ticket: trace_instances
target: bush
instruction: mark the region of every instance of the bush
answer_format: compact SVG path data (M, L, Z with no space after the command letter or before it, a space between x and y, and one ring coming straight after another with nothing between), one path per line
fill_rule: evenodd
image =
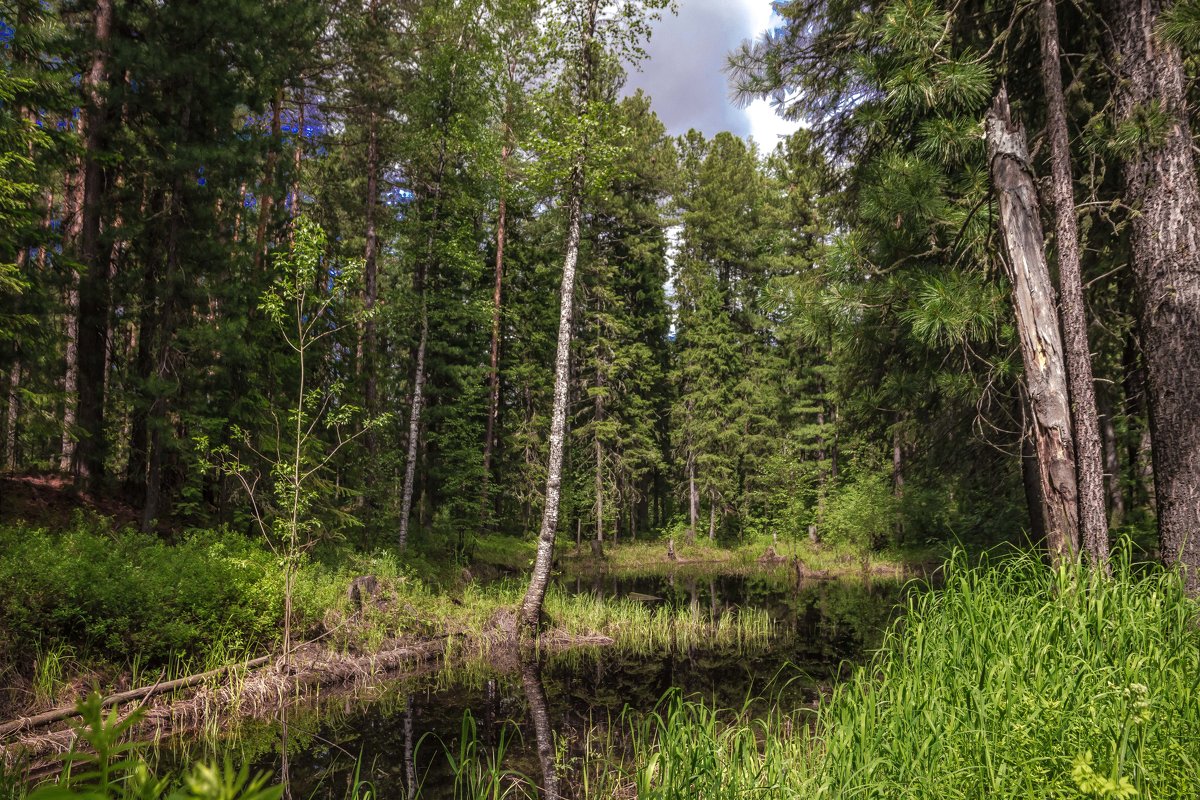
M112 531L103 525L79 519L71 530L56 532L19 525L0 527L0 584L7 588L0 598L0 635L23 651L40 642L59 640L78 644L85 650L109 656L140 654L143 660L160 661L178 653L194 653L219 642L239 648L272 639L282 613L282 573L274 556L260 544L229 531L191 530L179 544L168 544L151 535L128 530Z
M882 472L863 472L853 476L850 480L839 486L831 493L823 520L822 537L830 542L855 544L861 547L877 547L890 539L892 530L898 521L898 505L892 489L890 476Z

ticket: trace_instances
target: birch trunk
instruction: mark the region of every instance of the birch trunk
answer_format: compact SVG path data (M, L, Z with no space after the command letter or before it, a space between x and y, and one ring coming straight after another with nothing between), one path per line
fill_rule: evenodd
M1133 270L1139 297L1139 319L1147 368L1155 493L1162 558L1167 565L1182 568L1189 593L1200 594L1200 193L1187 105L1187 77L1179 48L1156 37L1159 14L1172 4L1163 0L1109 0L1107 7L1115 59L1115 99L1117 124L1131 122L1151 108L1164 117L1165 133L1142 142L1122 165L1126 204L1137 210L1132 219Z
M555 363L554 397L549 442L549 453L545 499L534 565L529 586L522 603L521 621L527 633L536 636L539 627L543 604L552 566L554 545L559 515L570 376L570 357L575 277L579 250L585 161L588 144L586 132L580 142L571 171L568 194L568 227L560 295L560 314ZM596 27L597 1L588 2L582 47L584 63L578 98L581 113L590 96L592 63L591 47Z
M1037 192L1028 162L1024 128L1012 122L1006 93L1002 88L985 120L990 167L999 202L999 224L1006 255L1005 266L1012 284L1013 302L1028 388L1041 491L1047 514L1047 547L1054 564L1076 558L1078 523L1078 496L1065 363L1053 290L1046 261Z
M549 458L545 499L535 561L529 585L522 604L522 624L534 636L539 628L542 606L549 580L559 513L570 373L570 357L574 286L580 236L582 195L584 190L582 153L573 167L568 210L568 230L560 295L560 319L556 352L554 394L549 443Z
M378 292L377 263L378 236L376 218L378 195L379 156L377 122L375 112L370 111L368 121L367 185L365 216L364 277L364 307L369 315L376 305ZM368 418L373 420L377 412L377 384L375 364L376 334L376 323L372 316L368 316L364 323L364 333L358 361L364 371L364 402ZM365 436L368 455L373 460L377 447L377 441L374 431L369 431Z
M1088 335L1088 325L1081 273L1078 229L1075 208L1071 159L1060 65L1056 0L1042 0L1039 16L1043 84L1047 103L1047 135L1050 147L1051 195L1055 221L1055 236L1058 259L1059 300L1071 412L1074 429L1076 473L1078 489L1079 523L1082 548L1092 565L1107 571L1109 548L1105 496L1103 459Z
M402 551L406 548L409 530L409 520L411 513L416 464L417 460L425 377L425 358L428 335L428 317L426 308L422 302L421 317L421 326L417 352L413 391L410 409L405 478L403 486L399 534L399 546Z

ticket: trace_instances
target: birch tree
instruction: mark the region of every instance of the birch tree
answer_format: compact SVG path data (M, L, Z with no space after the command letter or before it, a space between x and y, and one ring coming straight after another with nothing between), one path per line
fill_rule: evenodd
M579 256L580 233L587 178L602 186L613 160L596 157L604 153L594 140L608 109L593 94L597 70L616 61L635 64L645 55L640 43L649 36L649 25L670 0L558 0L547 5L542 21L546 41L556 43L555 55L563 67L558 81L569 99L574 118L560 129L566 132L558 141L547 141L551 164L561 165L567 226L560 294L560 314L557 338L546 488L535 562L521 610L521 622L528 633L536 636L551 569L560 508L570 375L570 364L576 270Z

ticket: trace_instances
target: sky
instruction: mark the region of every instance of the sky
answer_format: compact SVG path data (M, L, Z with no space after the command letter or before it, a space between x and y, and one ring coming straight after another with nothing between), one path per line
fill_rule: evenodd
M679 135L694 127L708 136L727 130L741 136L752 136L764 151L772 150L779 137L795 131L797 124L779 118L766 100L757 100L744 109L731 103L728 79L723 71L726 56L744 40L755 36L772 25L771 0L678 0L678 15L665 14L656 25L647 49L648 57L641 65L641 72L631 71L626 90L632 92L641 87L653 100L653 107L671 134Z

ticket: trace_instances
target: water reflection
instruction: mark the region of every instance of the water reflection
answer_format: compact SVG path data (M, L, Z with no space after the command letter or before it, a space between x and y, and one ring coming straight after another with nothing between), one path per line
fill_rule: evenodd
M502 770L527 776L552 798L573 795L570 775L561 772L561 758L579 759L584 732L618 721L624 707L648 711L671 688L699 695L722 707L740 707L748 696L765 696L793 707L813 704L849 663L860 662L881 642L881 631L894 616L903 588L893 581L849 582L808 580L798 587L789 571L777 576L680 575L632 580L605 578L568 583L567 587L608 596L651 595L654 603L717 619L740 608L766 609L775 624L777 636L768 646L751 649L702 642L685 650L635 657L604 649L574 650L547 655L541 660L513 658L508 668L496 663L465 673L429 675L383 687L369 697L331 698L294 710L288 724L292 744L288 768L295 798L350 798L356 768L373 787L375 797L453 798L455 778L446 753L459 753L464 733L463 714L470 712L482 763L505 748ZM278 729L261 738L246 733L242 746L259 768L279 770L281 761L275 745L256 751L254 741L278 740Z
M560 800L559 780L555 760L556 752L547 698L541 675L541 670L535 654L528 650L523 650L520 657L520 665L521 677L530 718L534 729L537 755L542 776L542 787L543 797L547 800Z

